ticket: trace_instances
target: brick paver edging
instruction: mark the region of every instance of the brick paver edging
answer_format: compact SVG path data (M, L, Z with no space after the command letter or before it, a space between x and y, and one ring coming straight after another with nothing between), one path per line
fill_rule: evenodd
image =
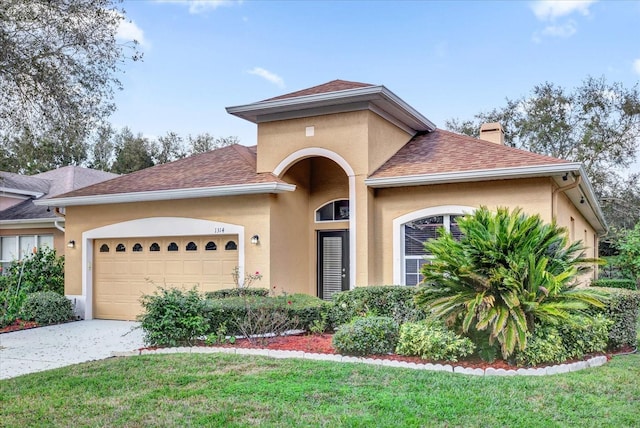
M478 368L469 368L448 364L435 364L427 363L423 364L391 360L346 356L335 354L308 353L303 351L294 351L242 348L208 347L178 347L174 348L146 349L128 352L111 352L112 357L122 357L157 354L192 353L220 353L242 355L255 355L276 358L295 358L326 361L360 363L383 366L407 368L421 370L440 371L470 375L485 376L541 376L572 372L588 368L601 366L607 362L607 356L596 356L584 361L536 368L522 368L511 370L488 368L484 369Z

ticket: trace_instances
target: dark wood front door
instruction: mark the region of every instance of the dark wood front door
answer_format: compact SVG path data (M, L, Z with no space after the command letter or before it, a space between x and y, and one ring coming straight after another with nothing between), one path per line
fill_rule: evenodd
M332 295L337 292L349 290L349 249L348 230L341 230L339 231L318 231L318 247L317 251L318 263L318 296L325 300L330 300Z

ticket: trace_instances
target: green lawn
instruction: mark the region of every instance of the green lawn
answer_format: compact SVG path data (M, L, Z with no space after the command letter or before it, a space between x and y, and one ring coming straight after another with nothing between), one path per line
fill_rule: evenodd
M538 427L545 426L614 427L637 426L640 422L640 355L620 356L602 367L567 374L542 377L478 377L356 364L342 364L301 360L279 360L259 357L207 354L172 354L109 359L0 381L0 426L18 427L45 426L118 426L131 427L154 426L329 426L390 426L481 426Z

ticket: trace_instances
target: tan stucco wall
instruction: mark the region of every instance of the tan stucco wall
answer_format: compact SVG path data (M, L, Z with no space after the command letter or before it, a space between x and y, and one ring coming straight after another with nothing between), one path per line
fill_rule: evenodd
M66 211L66 240L76 240L76 248L67 252L65 271L65 294L78 295L82 293L82 233L95 228L121 222L151 217L183 217L209 220L245 226L245 271L252 273L259 271L263 276L262 280L256 283L255 287L269 287L271 282L271 273L269 259L271 237L269 223L270 195L248 195L241 196L134 203L68 207ZM250 245L250 238L256 234L260 236L260 245ZM170 236L172 232L168 231L166 236Z
M598 255L597 246L598 248L598 238L594 229L563 192L556 197L557 204L556 223L561 226L566 228L571 242L580 241L586 247L585 254L588 258L596 258ZM583 275L582 282L587 283L592 279L597 278L597 265L593 270L587 274Z
M368 112L368 137L369 141L368 152L368 174L372 174L410 140L414 136L397 127L373 112Z
M551 203L552 185L549 179L542 178L538 179L506 180L485 182L450 184L382 189L376 190L375 215L375 237L372 257L379 262L374 264L367 285L393 284L393 219L421 209L446 205L468 206L476 208L483 205L491 209L499 207L521 207L524 212L533 214L538 213L546 223L551 221Z
M317 295L317 256L316 251L318 230L345 230L349 226L347 221L320 223L315 223L315 211L332 200L348 198L348 182L344 171L334 162L325 158L308 158L300 161L293 165L282 178L286 181L296 185L296 192L280 194L272 196L271 223L273 240L271 247L272 284L276 286L276 292L285 291L289 293L296 292Z

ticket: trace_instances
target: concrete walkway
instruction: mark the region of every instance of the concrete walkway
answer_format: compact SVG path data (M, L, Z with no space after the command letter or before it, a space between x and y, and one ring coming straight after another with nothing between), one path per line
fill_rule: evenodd
M10 378L26 374L94 360L104 359L110 357L112 352L120 352L136 350L144 346L142 338L143 334L142 329L131 330L140 324L134 322L107 320L89 320L0 334L0 379Z

